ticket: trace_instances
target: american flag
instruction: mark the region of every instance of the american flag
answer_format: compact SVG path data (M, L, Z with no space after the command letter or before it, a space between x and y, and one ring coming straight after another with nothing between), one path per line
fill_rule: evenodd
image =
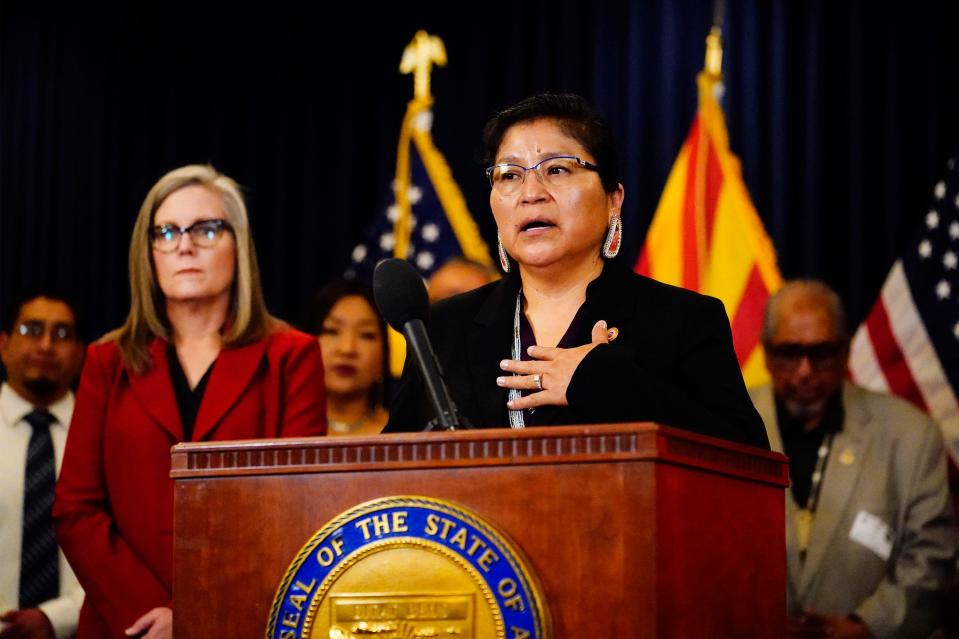
M382 259L396 257L409 260L426 279L450 258L463 255L481 263L492 265L487 248L468 210L464 199L442 155L434 145L431 138L432 112L424 101L412 100L401 129L396 176L391 185L388 204L368 230L366 240L353 249L348 275L369 279L376 264Z
M935 185L931 205L924 215L919 230L901 258L895 263L882 288L879 299L853 338L850 359L850 373L857 383L877 391L888 392L904 397L931 415L941 426L953 462L959 464L959 289L959 169L954 157L948 161L946 177Z

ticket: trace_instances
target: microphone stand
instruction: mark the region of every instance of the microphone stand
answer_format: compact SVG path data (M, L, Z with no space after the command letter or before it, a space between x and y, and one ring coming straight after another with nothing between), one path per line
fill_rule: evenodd
M466 418L462 416L454 402L444 381L442 371L427 335L423 321L419 319L408 320L403 327L403 333L416 361L417 368L436 416L428 422L424 432L441 429L443 430L474 429Z

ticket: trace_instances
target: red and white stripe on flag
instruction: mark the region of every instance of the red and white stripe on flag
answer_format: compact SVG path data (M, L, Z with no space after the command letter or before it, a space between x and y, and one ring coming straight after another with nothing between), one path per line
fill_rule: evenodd
M742 176L739 160L730 148L724 115L716 97L720 82L718 78L702 73L698 75L699 108L688 135L670 172L634 270L657 280L716 297L723 302L730 320L735 351L747 386L759 386L769 381L760 340L763 312L769 297L782 285L774 249L750 197Z
M950 160L947 177L936 185L933 202L915 239L893 267L882 288L880 296L864 323L859 327L852 340L849 367L853 381L873 390L892 393L907 399L930 415L940 425L953 462L959 466L959 291L959 173L955 160Z

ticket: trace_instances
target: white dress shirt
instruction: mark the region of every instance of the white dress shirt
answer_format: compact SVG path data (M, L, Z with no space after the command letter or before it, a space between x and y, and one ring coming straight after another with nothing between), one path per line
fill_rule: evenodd
M26 455L33 429L23 418L36 408L5 382L0 387L0 613L18 608L23 505ZM70 637L76 631L79 611L83 601L83 591L61 550L59 554L60 578L60 596L37 606L50 620L58 638ZM47 408L57 421L49 427L55 454L56 472L60 472L67 433L74 406L74 395L70 392Z

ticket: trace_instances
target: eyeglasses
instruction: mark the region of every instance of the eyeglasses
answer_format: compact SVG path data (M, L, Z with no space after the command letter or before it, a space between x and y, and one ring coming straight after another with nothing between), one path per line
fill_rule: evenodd
M568 186L576 176L585 170L598 171L600 167L575 156L557 156L544 159L532 166L526 167L517 164L505 163L496 164L487 168L486 173L492 189L501 195L507 196L515 194L523 185L529 171L534 171L542 183L548 186L561 188Z
M187 227L182 227L172 224L166 224L154 227L151 231L151 239L153 248L162 253L168 253L176 251L180 244L182 235L189 233L193 245L203 248L209 248L215 245L224 230L233 231L230 226L224 219L211 219L207 220L200 220Z
M28 320L18 324L15 328L16 332L21 336L33 340L37 340L41 339L47 331L47 324L38 320ZM76 340L76 332L75 327L67 324L58 323L50 325L50 330L51 340L55 342L66 342Z
M808 359L812 368L818 371L828 371L835 370L841 366L844 347L842 342L819 342L821 343L808 344L786 343L765 345L765 350L770 367L787 372L791 372L797 369L804 358Z

